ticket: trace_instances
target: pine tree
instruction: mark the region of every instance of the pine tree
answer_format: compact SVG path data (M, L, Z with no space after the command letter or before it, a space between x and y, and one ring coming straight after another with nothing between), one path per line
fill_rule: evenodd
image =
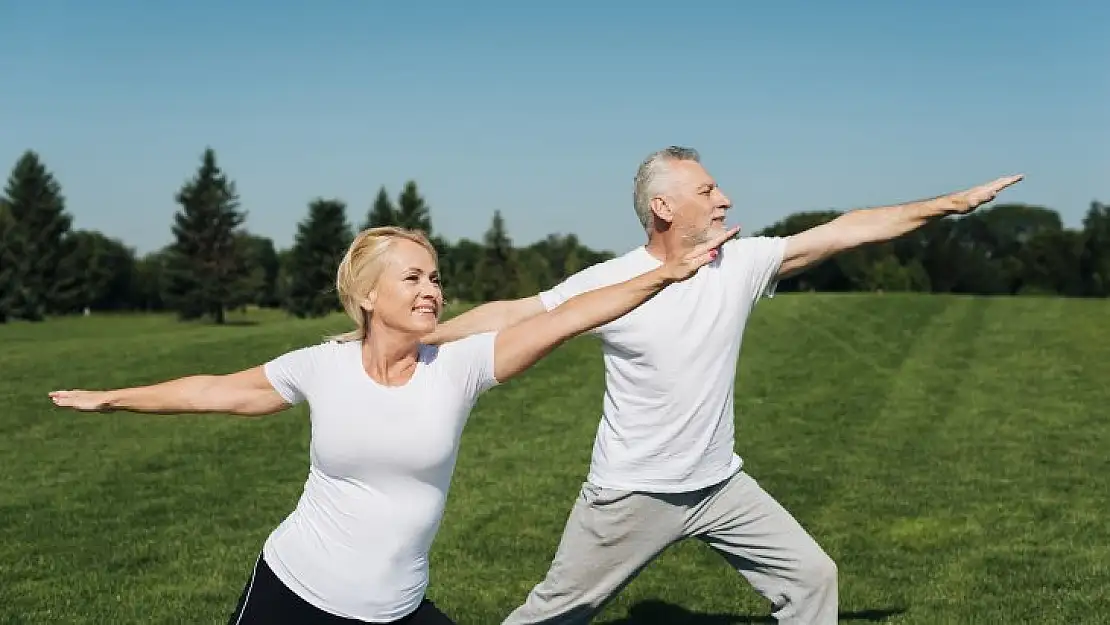
M508 235L500 211L495 211L491 225L484 236L484 250L476 269L475 294L481 302L513 298L518 290L518 261L516 252Z
M1084 284L1085 296L1106 297L1110 294L1110 206L1093 200L1082 222L1083 241L1080 262L1080 270Z
M15 265L9 256L9 252L14 244L14 221L7 202L4 198L0 198L0 323L6 323L13 314L15 287Z
M0 307L8 317L35 321L42 320L46 314L56 311L67 298L67 290L72 290L74 283L58 271L72 246L67 239L73 218L66 212L60 185L35 152L28 150L18 160L8 180L3 201L5 205L3 244L0 248L0 284L6 287L0 295Z
M335 293L334 284L337 268L353 238L346 216L346 206L342 201L318 199L310 203L308 217L299 224L294 244L290 251L288 269L289 282L285 306L290 313L301 318L322 316L341 308Z
M361 228L363 230L377 227L392 226L397 224L398 218L394 207L390 198L387 193L386 189L383 185L379 190L366 221Z
M174 198L181 208L175 215L172 230L176 240L171 246L166 269L166 304L184 319L193 319L208 315L218 324L224 323L226 311L237 307L248 301L251 295L248 291L250 276L249 255L242 228L247 215L241 210L235 185L217 164L214 150L209 148L204 151L201 164L195 176L183 185Z
M397 217L397 225L404 228L420 230L430 237L432 233L432 226L429 207L419 193L416 183L410 180L405 185L398 199Z

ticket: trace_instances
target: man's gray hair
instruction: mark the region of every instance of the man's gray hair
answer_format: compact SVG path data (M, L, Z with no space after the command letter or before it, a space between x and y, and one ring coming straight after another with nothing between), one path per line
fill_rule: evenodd
M666 181L669 163L675 161L689 161L700 162L700 156L696 149L677 146L671 146L655 152L644 159L637 170L634 183L634 208L645 230L650 231L653 220L653 214L651 206L651 199L660 192Z

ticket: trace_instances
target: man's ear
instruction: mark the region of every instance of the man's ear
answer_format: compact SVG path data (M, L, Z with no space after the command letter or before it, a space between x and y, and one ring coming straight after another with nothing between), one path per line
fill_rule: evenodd
M674 210L671 204L663 197L653 197L650 203L651 209L656 218L664 222L669 225L674 221Z

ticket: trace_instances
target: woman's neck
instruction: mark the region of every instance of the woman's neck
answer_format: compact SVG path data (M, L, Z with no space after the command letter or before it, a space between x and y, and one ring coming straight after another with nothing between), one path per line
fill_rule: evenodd
M419 355L419 338L381 328L372 328L362 343L362 364L367 374L378 383L388 386L401 386L409 381L416 369Z

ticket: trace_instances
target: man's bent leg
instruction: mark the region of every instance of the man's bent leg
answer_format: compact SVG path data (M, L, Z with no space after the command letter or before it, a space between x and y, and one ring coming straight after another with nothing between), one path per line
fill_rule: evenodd
M554 559L545 579L534 587L523 604L508 616L502 625L564 625L589 623L612 597L661 552L680 537L685 513L678 503L685 495L663 496L604 489L585 483L570 514Z
M756 481L744 472L740 473L713 490L699 506L690 512L687 522L687 535L698 537L723 555L752 585L758 592L772 603L775 616L780 623L814 625L835 624L838 619L838 599L837 568L833 561L792 515L758 485Z

